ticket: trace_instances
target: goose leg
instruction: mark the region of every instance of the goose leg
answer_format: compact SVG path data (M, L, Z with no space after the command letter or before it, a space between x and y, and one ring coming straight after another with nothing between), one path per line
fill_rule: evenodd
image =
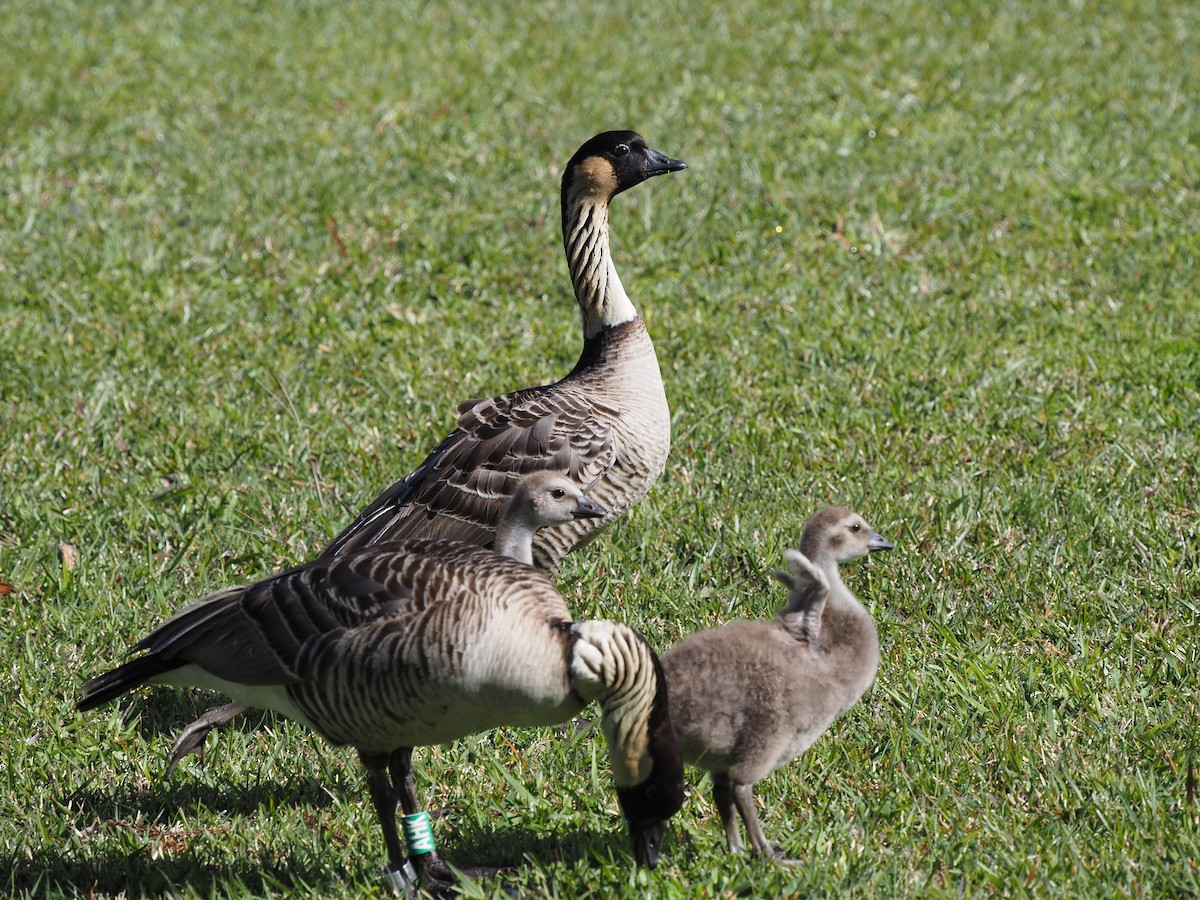
M797 864L796 860L787 859L781 847L768 842L757 815L752 784L734 783L732 789L733 801L747 829L755 854L768 858L785 865Z
M419 802L416 795L413 775L412 758L413 748L405 747L393 751L388 761L393 784L398 794L401 808L406 815L411 815L419 811Z
M729 853L736 855L743 855L745 851L741 839L738 824L735 815L734 795L728 773L712 773L713 798L718 810L726 836Z
M403 872L407 858L397 829L395 816L397 801L397 796L388 772L388 762L385 757L366 754L360 751L360 759L366 769L370 796L383 832L389 863L386 872Z
M401 811L406 815L413 815L421 809L416 793L412 771L412 748L400 748L392 753L389 760L392 782L399 797ZM441 858L436 849L431 852L408 857L421 878L422 887L433 893L448 893L459 879ZM492 876L503 870L499 867L456 867L465 877L474 878Z
M393 751L388 761L392 783L399 797L400 809L406 815L413 815L420 811L420 805L416 794L412 766L412 748L405 747ZM418 873L422 885L432 892L448 892L456 880L455 875L443 861L435 849L431 852L410 857L411 862Z
M203 758L204 743L210 730L222 727L242 712L248 709L247 705L234 702L210 710L184 728L177 738L169 753L170 761L163 778L169 778L177 764L188 755L195 753Z

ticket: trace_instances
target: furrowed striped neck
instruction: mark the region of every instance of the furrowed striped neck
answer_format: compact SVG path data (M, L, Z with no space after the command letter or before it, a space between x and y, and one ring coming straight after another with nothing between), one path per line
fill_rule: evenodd
M589 192L569 192L563 199L563 230L564 246L573 286L581 311L585 339L594 337L604 329L637 318L638 313L625 291L612 259L608 240L608 202Z

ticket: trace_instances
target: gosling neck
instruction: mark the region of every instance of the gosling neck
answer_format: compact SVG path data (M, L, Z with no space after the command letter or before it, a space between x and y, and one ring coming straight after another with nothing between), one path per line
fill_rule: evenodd
M815 541L806 540L807 533L801 541L800 551L825 575L829 585L827 603L831 602L836 605L843 605L843 602L848 596L854 604L861 606L843 582L840 576L838 561L833 554Z
M494 552L529 565L533 565L532 546L536 528L527 518L510 510L508 514L504 515L497 524L493 545Z
M581 312L585 339L596 337L602 330L637 318L638 314L623 286L612 259L608 235L609 198L584 189L565 187L562 197L562 220L564 247L572 283Z

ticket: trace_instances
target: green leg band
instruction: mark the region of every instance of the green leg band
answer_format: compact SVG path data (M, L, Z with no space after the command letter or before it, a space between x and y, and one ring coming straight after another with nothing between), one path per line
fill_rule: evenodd
M410 815L401 815L402 829L410 855L417 856L428 854L435 850L435 844L430 825L428 812L423 811Z

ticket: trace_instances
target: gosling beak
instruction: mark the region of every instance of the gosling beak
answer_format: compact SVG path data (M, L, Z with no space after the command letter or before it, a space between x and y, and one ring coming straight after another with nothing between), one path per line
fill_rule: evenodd
M868 552L883 551L893 549L895 545L891 542L875 531L871 530L869 535Z
M653 869L658 865L661 845L665 834L666 822L661 820L652 820L630 825L634 848L634 854L637 865Z
M574 514L575 518L597 518L605 516L608 513L606 509L585 496L580 496L577 500Z
M644 172L646 178L682 170L687 168L687 164L680 160L673 159L655 150L647 148L645 155L647 160Z

